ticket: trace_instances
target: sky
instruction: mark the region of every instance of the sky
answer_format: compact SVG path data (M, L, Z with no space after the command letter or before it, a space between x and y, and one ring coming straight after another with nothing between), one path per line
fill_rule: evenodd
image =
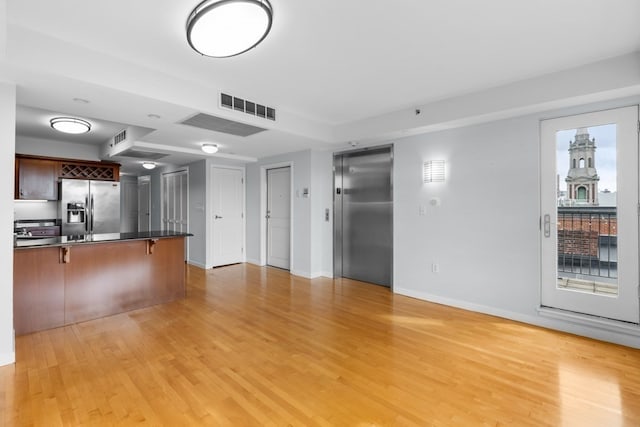
M599 192L607 189L611 191L616 191L616 150L615 146L616 140L616 125L613 124L588 127L589 137L591 139L595 138L595 167L600 179L598 183ZM566 184L565 180L569 167L569 143L575 139L576 128L571 130L559 131L556 135L556 154L557 172L560 177L560 191L566 191Z

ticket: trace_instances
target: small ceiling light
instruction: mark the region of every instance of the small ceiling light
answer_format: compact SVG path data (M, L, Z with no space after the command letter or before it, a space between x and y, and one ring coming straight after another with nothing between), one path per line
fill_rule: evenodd
M58 117L50 119L50 124L52 128L58 131L71 134L80 134L89 132L91 128L91 124L84 120L76 118L66 117Z
M264 39L271 29L273 13L272 7L268 0L204 0L191 13L187 21L187 39L190 46L199 53L206 56L221 58L234 56L245 52L256 46Z
M146 161L142 163L143 168L150 170L155 168L156 167L156 163L154 162L150 162Z
M212 154L218 152L218 146L215 144L203 144L201 147L202 151L208 154Z

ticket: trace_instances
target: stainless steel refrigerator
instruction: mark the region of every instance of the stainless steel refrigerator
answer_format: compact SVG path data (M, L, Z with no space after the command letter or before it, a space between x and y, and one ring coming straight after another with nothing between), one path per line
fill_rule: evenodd
M120 182L64 179L61 182L61 203L60 201L62 235L78 235L104 233L120 233Z

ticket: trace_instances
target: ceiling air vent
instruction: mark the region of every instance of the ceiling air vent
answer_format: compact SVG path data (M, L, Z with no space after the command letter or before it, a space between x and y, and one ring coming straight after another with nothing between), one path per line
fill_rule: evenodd
M275 108L269 107L247 100L224 93L220 93L220 107L246 113L250 115L276 121L276 112Z
M126 140L127 133L126 129L124 129L118 134L114 136L114 145L116 145L120 143L125 140Z
M245 137L267 130L267 129L238 122L202 113L199 113L179 123L203 129Z

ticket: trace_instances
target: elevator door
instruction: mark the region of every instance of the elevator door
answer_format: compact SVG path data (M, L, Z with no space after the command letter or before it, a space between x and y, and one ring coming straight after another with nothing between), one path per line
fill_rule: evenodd
M334 271L335 277L343 277L391 287L392 279L393 243L392 232L392 146L339 154L334 157Z

